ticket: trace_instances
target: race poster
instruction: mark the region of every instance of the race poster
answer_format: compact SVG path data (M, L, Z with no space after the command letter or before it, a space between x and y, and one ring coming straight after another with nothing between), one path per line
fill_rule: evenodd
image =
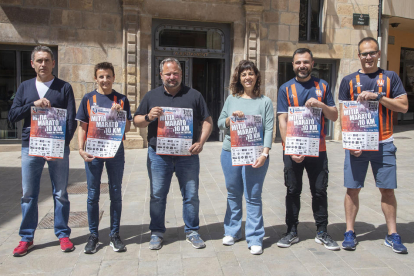
M90 116L88 127L88 131L86 143L86 152L98 158L113 158L116 154L121 143L124 135L126 123L126 111L123 110L119 111L108 108L104 108L97 106L92 106Z
M66 124L66 119L67 113L66 109L52 108L54 107L47 108L31 107L31 127L30 132L29 155L34 156L54 158L63 159L64 155Z
M263 130L262 119L261 115L246 115L243 117L236 117L232 116L230 119L230 126L231 148L232 166L238 166L253 165L257 158L259 158L263 151Z
M189 148L191 147L193 139L193 110L189 108L184 108L162 107L163 113L160 117L158 122L157 137L157 142L156 153L159 155L165 155L186 156L191 155Z
M343 146L344 149L353 150L378 151L379 139L379 130L378 101L366 101L362 102L352 101L343 101L343 107L341 113L342 134Z
M321 128L321 118L322 108L293 107L289 107L288 114L288 121L285 146L285 155L302 155L312 157L319 157L319 148Z

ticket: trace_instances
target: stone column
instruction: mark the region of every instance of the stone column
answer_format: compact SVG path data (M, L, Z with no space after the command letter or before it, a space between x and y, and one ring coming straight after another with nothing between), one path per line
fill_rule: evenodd
M134 114L139 104L140 100L139 86L140 66L139 44L140 38L139 34L140 24L140 16L143 0L122 0L123 16L123 77L124 89L131 106L131 113ZM144 141L138 129L131 125L131 129L129 133L127 133L127 139L123 142L126 149L138 148L143 148Z
M263 9L263 5L262 0L245 0L244 6L246 13L246 26L245 49L245 53L244 57L245 59L253 61L259 69L261 69L260 64L260 25Z

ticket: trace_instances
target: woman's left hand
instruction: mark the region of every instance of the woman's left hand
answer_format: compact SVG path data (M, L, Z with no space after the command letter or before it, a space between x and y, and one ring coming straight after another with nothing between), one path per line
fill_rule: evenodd
M261 155L260 157L256 159L256 160L252 166L254 168L259 168L264 165L265 162L267 158L266 156Z

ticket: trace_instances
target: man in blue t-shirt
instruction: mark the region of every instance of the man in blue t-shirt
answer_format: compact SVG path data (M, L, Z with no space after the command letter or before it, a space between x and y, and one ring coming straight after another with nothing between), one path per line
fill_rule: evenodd
M49 47L39 45L32 50L31 64L37 74L36 78L25 81L19 86L8 116L12 123L24 120L22 135L22 183L23 195L21 199L22 219L19 234L22 238L19 244L13 251L13 256L24 256L33 245L34 234L38 223L38 199L40 184L40 180L45 162L47 162L53 191L54 206L54 221L55 235L59 238L62 251L69 252L74 250L74 245L69 239L71 232L68 223L70 205L67 190L69 171L69 144L76 129L75 115L76 111L74 96L72 88L70 84L56 77L52 73L55 63L53 53ZM29 156L30 131L31 123L31 106L42 107L51 107L67 109L65 146L63 159L56 159L44 157Z
M408 109L408 100L406 92L399 77L395 72L384 70L378 67L377 63L381 53L377 40L371 37L366 37L359 42L358 47L360 60L362 68L356 72L347 76L342 80L339 91L339 101L379 101L378 111L379 115L379 151L345 150L344 176L344 185L347 189L345 200L345 211L347 227L342 248L346 250L355 250L357 243L354 226L359 206L359 193L363 187L369 163L371 164L376 184L381 194L381 205L388 229L384 244L392 248L395 253L407 253L407 248L401 243L401 237L397 234L396 223L396 210L397 204L394 191L397 187L396 168L396 148L393 143L393 112L399 112L406 113Z
M200 166L198 154L203 150L203 145L211 134L212 126L212 120L205 101L200 92L186 86L182 85L182 71L179 61L174 58L166 58L161 62L160 73L163 85L147 93L142 100L134 116L134 125L140 128L148 128L148 155L147 164L151 190L150 211L151 222L149 227L151 231L150 249L155 250L161 249L164 234L166 230L165 223L165 217L166 201L170 186L173 173L177 176L183 198L183 210L184 228L187 240L194 248L204 248L205 244L198 233L199 227L199 199L198 195ZM158 118L162 115L162 107L191 108L193 112L193 140L189 151L192 155L184 156L158 155L156 151L157 139Z
M318 157L306 157L302 155L283 155L284 164L285 186L287 187L286 204L286 216L287 232L277 243L278 247L286 248L299 241L297 227L300 208L300 197L303 183L302 176L305 168L307 172L312 196L312 208L317 230L315 242L322 244L328 249L333 250L338 250L339 246L330 236L327 232L328 218L327 185L328 187L328 162L326 152L326 146L325 142L326 130L324 126L326 118L333 121L337 121L338 113L328 83L321 79L311 76L312 69L314 65L312 52L308 49L304 48L298 48L293 55L293 67L296 77L290 80L281 86L278 93L277 111L279 122L279 127L284 148L286 139L288 116L288 107L293 106L299 107L301 106L322 108L321 126L322 125Z

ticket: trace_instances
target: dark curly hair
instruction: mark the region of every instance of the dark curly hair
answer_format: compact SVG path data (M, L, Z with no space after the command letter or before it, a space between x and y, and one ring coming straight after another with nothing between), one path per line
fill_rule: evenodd
M96 64L94 68L95 73L94 74L96 78L97 76L97 71L101 69L105 70L109 70L108 69L112 71L114 77L115 75L114 68L112 64L113 63L107 62L103 62Z
M240 74L246 70L250 70L254 72L257 77L257 79L255 85L253 89L253 93L256 97L260 96L260 92L261 78L260 72L256 66L252 61L246 60L242 60L239 64L235 69L233 75L231 79L230 89L232 93L233 96L241 96L244 92L244 88L240 81Z

